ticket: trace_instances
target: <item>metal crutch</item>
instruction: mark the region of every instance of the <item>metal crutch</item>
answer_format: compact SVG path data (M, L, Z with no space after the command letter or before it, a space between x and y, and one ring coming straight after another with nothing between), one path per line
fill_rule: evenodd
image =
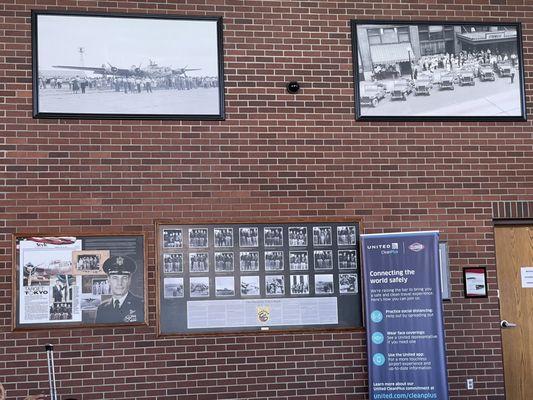
M50 392L50 400L57 400L57 393L55 373L53 346L52 344L46 344L45 349L47 353L47 358L48 372Z

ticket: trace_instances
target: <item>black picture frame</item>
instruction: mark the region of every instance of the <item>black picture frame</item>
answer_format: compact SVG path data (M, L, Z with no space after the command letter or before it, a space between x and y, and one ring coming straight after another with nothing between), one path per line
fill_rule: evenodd
M197 120L224 120L223 24L221 17L186 16L47 11L33 10L31 15L32 45L33 118Z
M484 298L488 296L488 292L486 271L486 267L464 267L463 270L463 274L464 294L465 298Z
M158 332L160 336L204 334L323 330L351 330L363 328L360 258L359 254L361 222L355 218L261 220L237 222L222 220L199 223L195 221L156 221L157 281L157 314ZM170 246L173 237L183 237L178 246Z
M144 233L88 233L78 234L74 232L32 232L12 234L13 261L12 280L13 305L12 310L12 330L58 329L63 328L82 328L102 326L124 326L147 325L148 317L146 239ZM120 298L118 305L114 304L116 297Z
M527 121L524 76L524 69L521 22L503 22L495 24L487 22L412 21L382 20L351 20L352 48L356 119L363 121L523 121ZM436 53L436 58L427 54ZM480 56L484 47L484 58ZM474 55L480 55L479 59L474 59ZM515 71L513 78L508 75ZM489 63L488 68L482 61Z

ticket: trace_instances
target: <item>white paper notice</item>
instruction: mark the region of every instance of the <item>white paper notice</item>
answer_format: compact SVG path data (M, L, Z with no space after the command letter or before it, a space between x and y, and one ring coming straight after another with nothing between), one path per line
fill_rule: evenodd
M321 324L338 324L338 306L336 297L326 297L322 298L278 299L223 300L187 301L187 317L189 329L214 328L278 326L284 325L291 326Z
M533 288L533 267L522 267L521 270L521 274L522 288Z

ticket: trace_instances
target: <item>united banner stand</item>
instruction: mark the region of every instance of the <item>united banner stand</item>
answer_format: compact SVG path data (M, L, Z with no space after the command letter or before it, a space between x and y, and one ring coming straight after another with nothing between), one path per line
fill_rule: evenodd
M426 232L361 235L362 245L368 356L369 388L369 399L429 399L448 400L448 390L438 255L438 232Z

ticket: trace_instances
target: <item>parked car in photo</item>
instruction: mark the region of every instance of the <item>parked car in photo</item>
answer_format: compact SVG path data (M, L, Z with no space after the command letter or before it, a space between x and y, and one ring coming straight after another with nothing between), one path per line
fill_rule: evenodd
M450 73L446 74L441 75L439 82L439 90L453 90L455 89L454 84L454 75Z
M394 81L391 92L391 100L400 100L405 101L410 93L412 93L413 89L412 83L409 81L404 79L402 80Z
M475 77L474 73L470 70L463 70L465 71L460 71L458 74L458 82L460 86L475 86Z
M511 75L511 66L510 62L497 62L495 66L495 72L499 74L498 75L500 78L505 77L510 77Z
M414 92L415 96L424 95L430 95L430 90L432 87L432 81L427 77L423 76L415 81L414 86Z
M386 95L386 91L384 86L380 84L372 83L374 84L369 84L361 85L361 98L360 102L361 106L367 106L376 107L379 103Z
M478 68L478 76L481 82L482 81L493 81L495 80L495 76L493 68L490 64L480 64Z

